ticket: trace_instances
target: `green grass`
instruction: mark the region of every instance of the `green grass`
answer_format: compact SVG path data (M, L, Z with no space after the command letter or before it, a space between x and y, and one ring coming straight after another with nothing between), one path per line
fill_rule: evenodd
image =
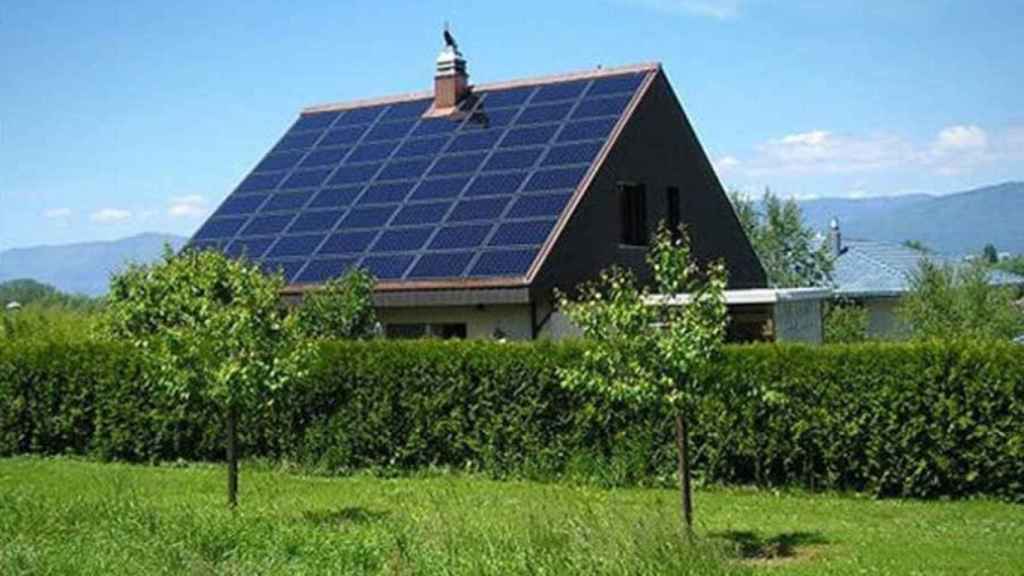
M490 481L475 477L444 476L392 479L359 476L345 479L317 478L243 467L240 508L234 514L224 507L224 472L219 466L147 467L77 461L19 458L0 461L0 574L765 574L1024 574L1024 507L991 501L944 502L876 501L859 497L724 489L702 490L695 494L700 537L693 547L678 541L677 493L670 490L603 490L562 485Z

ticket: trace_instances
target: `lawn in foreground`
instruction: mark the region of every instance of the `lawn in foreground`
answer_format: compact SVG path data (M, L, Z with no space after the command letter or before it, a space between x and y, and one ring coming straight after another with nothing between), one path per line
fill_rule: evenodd
M514 574L1024 574L1024 506L989 501L947 502L876 501L857 497L717 489L696 492L699 543L691 548L678 543L677 492L670 490L609 490L453 476L389 479L360 476L335 480L243 468L240 509L232 514L224 505L224 472L219 466L149 467L19 457L0 461L0 573L9 574Z

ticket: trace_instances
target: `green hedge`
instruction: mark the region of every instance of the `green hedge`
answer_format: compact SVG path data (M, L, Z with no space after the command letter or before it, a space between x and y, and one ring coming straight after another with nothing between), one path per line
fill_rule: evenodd
M702 481L860 490L882 495L926 497L988 494L1024 501L1024 347L989 343L921 343L812 347L763 345L728 348L722 366L720 393L705 398L697 413L694 435L698 476ZM281 395L266 412L246 414L242 429L246 455L291 461L328 474L370 468L393 472L439 466L482 471L498 477L569 478L609 485L658 484L673 482L674 458L670 415L653 411L639 412L559 388L554 367L575 361L580 345L431 342L329 343L309 378ZM128 349L102 344L35 344L17 344L0 352L0 453L83 454L110 459L154 461L178 459L212 460L222 458L220 416L208 405L174 402L143 386L140 365Z

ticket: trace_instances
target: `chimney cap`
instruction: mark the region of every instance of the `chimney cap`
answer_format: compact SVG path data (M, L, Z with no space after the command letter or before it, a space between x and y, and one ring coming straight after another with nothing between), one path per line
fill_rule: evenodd
M832 230L838 230L839 228L839 223L838 218L834 217L832 217L829 223L829 228Z

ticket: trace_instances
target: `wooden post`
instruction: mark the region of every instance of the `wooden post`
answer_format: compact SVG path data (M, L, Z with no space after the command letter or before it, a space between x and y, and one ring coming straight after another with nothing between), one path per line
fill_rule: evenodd
M227 426L227 445L228 483L227 487L228 491L228 501L229 507L233 509L237 507L238 475L237 432L237 409L233 406L228 409Z
M682 514L685 532L688 538L692 537L693 531L692 505L688 437L688 428L686 418L680 411L676 413L676 439L678 459L678 471L680 483Z

